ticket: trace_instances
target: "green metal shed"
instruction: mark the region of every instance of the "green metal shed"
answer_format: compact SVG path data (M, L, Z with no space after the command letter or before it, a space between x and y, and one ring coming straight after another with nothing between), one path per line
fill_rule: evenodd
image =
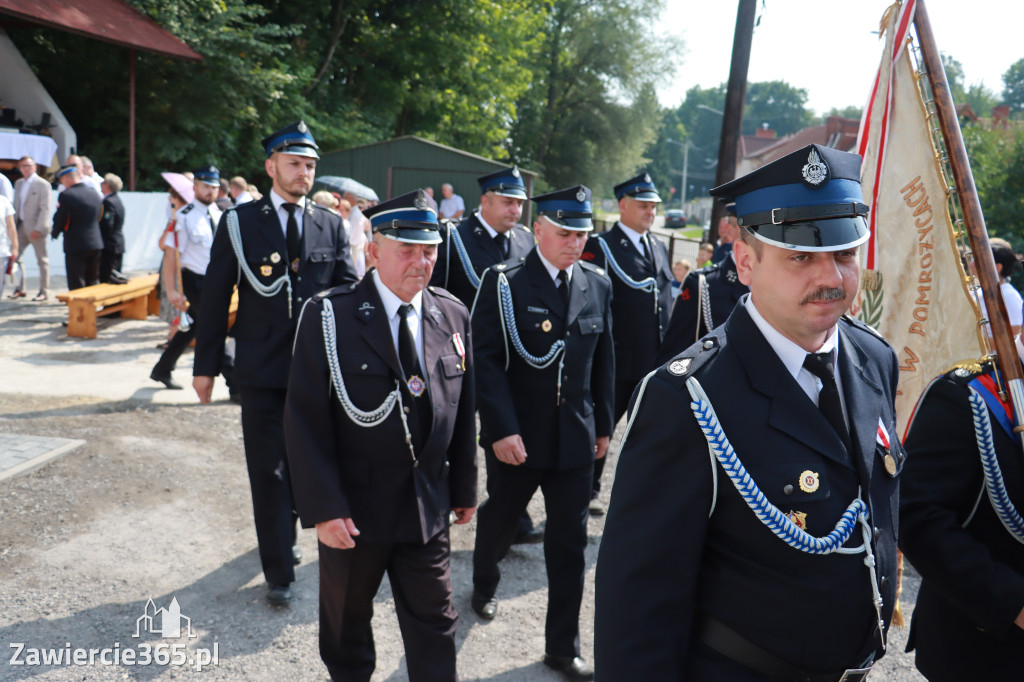
M455 192L464 198L467 215L478 206L480 193L476 178L509 165L415 136L404 136L393 139L323 154L317 165L317 175L336 175L351 178L372 188L384 200L418 188L433 187L436 201L441 199L440 186L446 182L452 184ZM520 168L529 195L538 174ZM530 207L525 205L523 222L529 226L528 212Z

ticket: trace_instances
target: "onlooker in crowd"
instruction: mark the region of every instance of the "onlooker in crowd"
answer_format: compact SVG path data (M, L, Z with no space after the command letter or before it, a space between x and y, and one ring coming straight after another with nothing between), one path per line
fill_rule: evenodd
M483 619L494 619L498 608L496 595L501 573L498 565L510 547L523 511L539 486L543 494L547 516L544 545L548 590L544 664L573 679L593 679L593 669L580 658L579 617L583 594L588 511L595 458L605 457L614 425L612 419L615 379L611 305L612 283L601 269L579 260L592 224L589 188L578 186L531 198L538 206L534 226L537 245L522 261L501 263L485 271L471 317L482 444L485 450L489 499L480 509L474 552L472 609ZM510 299L512 309L502 313L503 301Z
M334 197L338 200L338 210L340 215L347 221L349 220L351 213L352 205L347 199L342 199L340 195L336 193L332 193Z
M316 176L317 146L304 121L298 121L264 138L265 168L273 183L266 197L229 210L221 220L212 249L202 308L193 369L193 386L202 404L210 402L216 374L223 374L222 363L230 302L237 283L238 299L236 321L231 331L236 341L234 380L240 397L242 429L261 564L267 584L266 600L278 605L288 604L292 597L290 585L295 579L294 565L302 559L296 544L296 518L284 443L283 414L297 320L305 302L322 290L356 281L341 217L315 204L307 198Z
M715 246L708 242L702 242L699 247L697 258L697 268L707 267L711 265Z
M443 197L439 207L439 214L441 218L457 221L463 217L465 210L465 205L462 197L454 193L453 186L449 183L442 184L442 193Z
M61 168L55 176L65 189L59 196L57 209L53 219L52 240L63 235L67 282L69 291L99 283L100 261L103 244L99 221L102 210L102 200L82 179L81 174L73 164Z
M291 367L285 417L288 456L297 507L304 527L316 527L320 562L320 654L333 680L369 680L376 665L371 625L376 595L385 572L391 583L411 681L456 681L456 634L459 618L453 602L450 562L449 515L457 525L470 522L476 508L477 476L472 357L468 309L447 292L427 287L439 240L436 215L427 206L423 192L416 190L367 210L377 231L369 247L379 267L358 285L338 287L318 295L303 309ZM399 391L405 408L392 410L373 423L353 417L353 405L371 409ZM323 319L327 314L338 338L324 334ZM359 363L371 363L371 372L361 371ZM338 358L361 358L354 364Z
M14 201L14 192L12 184L10 180L4 172L0 172L0 196L3 196L9 200L13 207Z
M1022 297L1009 280L1017 271L1020 267L1020 257L1014 252L1010 243L1004 239L992 236L989 241L1000 283L1000 292L1002 296L1012 330L1014 335L1019 334L1024 323L1024 313L1022 313ZM974 289L974 295L981 308L983 316L987 318L987 309L980 289ZM969 260L972 274L976 274L974 260ZM991 329L986 325L986 332L991 337Z
M349 241L352 252L353 263L357 276L361 278L371 266L367 259L368 254L366 248L369 239L367 235L370 231L369 222L364 216L362 210L369 206L369 201L350 192L345 192L344 198L350 202L351 206L346 229L349 236Z
M4 196L0 194L0 244L0 296L2 296L6 279L7 270L11 262L17 255L18 250L17 233L15 225L13 204Z
M674 262L673 269L673 275L675 279L672 285L673 306L675 298L679 293L682 284L693 267L692 263L687 258Z
M103 250L101 256L99 279L104 283L123 281L121 274L124 245L123 227L125 215L124 206L119 196L123 183L120 177L112 173L108 173L104 177L101 187L104 195L102 202L103 210L100 221L101 234L103 239Z
M168 299L178 311L189 314L180 319L190 322L187 326L179 321L179 330L171 339L167 348L152 370L150 378L170 389L181 390L182 386L173 381L172 375L176 362L195 336L205 277L210 258L210 249L213 242L214 229L222 213L214 203L219 185L219 170L212 165L194 171L194 200L176 213L174 238L176 248L163 271L163 281Z
M230 181L229 192L235 206L255 200L248 190L249 184L242 176L235 176Z
M15 184L15 207L19 249L16 261L22 266L25 252L30 244L33 248L39 269L39 291L33 300L44 301L48 299L49 275L49 260L47 250L47 237L51 231L52 221L52 191L49 183L36 174L37 166L32 157L24 156L19 161L19 168L23 177ZM26 297L26 291L22 288L16 290L11 294L11 298ZM24 279L20 285L24 288Z
M263 197L262 193L259 190L255 184L249 184L247 190L253 201L257 201Z
M93 163L89 157L85 156L80 156L80 170L82 174L82 180L95 190L102 200L103 193L100 186L103 178L94 170Z
M229 193L230 186L228 182L225 178L220 178L219 182L219 186L215 203L218 208L223 212L234 206L234 203Z
M320 190L312 195L312 201L318 205L322 206L332 211L341 215L337 208L339 202L331 192L324 190Z
M711 259L713 263L717 263L724 259L727 254L731 253L734 242L740 237L740 229L736 217L727 215L721 218L719 225L719 241L715 249Z
M192 181L182 174L163 171L162 176L169 184L168 207L170 211L167 225L160 235L158 245L162 252L162 259L159 273L163 273L166 268L176 269L177 248L176 217L178 211L190 203L195 197ZM162 351L167 348L169 340L177 331L180 313L167 298L167 290L164 286L161 278L158 282L158 289L160 293L160 317L169 323L168 341L157 345Z
M429 207L437 213L438 213L438 206L436 201L434 197L434 192L433 188L429 186L423 189L426 195L426 200Z

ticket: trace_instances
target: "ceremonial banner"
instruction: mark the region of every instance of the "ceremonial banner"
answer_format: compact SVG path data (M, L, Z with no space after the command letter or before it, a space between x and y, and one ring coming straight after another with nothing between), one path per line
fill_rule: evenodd
M861 288L850 312L877 329L892 345L898 354L900 367L899 391L896 403L898 427L902 436L919 395L931 380L958 362L975 362L984 354L977 306L967 288L967 278L960 261L947 200L947 188L920 88L915 78L913 58L909 46L909 29L912 22L915 0L891 6L882 20L886 47L861 127L858 151L863 156L862 181L864 194L872 203L869 218L872 239L863 247Z

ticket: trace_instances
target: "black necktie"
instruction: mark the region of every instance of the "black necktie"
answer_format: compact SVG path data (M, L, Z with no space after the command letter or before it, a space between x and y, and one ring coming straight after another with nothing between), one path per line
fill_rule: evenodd
M301 254L301 241L295 212L299 208L297 204L289 203L283 203L282 206L288 214L286 230L288 257L288 262L291 269L294 273L298 271L298 265Z
M499 233L493 238L503 258L508 258L509 245L508 238L504 233Z
M641 234L640 240L641 250L649 268L653 269L653 264L654 264L652 251L650 247L649 236L646 234Z
M412 304L404 304L399 307L398 351L399 357L409 390L414 399L410 408L413 418L408 421L415 448L418 452L429 434L432 422L431 408L426 386L425 377L421 369L412 332L408 323L408 317L413 310Z
M851 441L835 377L832 353L807 354L803 366L822 381L822 387L818 397L818 407L843 441L848 451L852 451Z
M559 285L558 288L560 294L567 311L568 310L569 298L569 281L567 271L561 269L558 274Z

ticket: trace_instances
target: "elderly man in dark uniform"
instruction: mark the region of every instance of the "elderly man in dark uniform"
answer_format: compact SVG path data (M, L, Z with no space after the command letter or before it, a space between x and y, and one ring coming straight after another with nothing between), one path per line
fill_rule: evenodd
M899 441L893 404L898 376L897 355L871 328L844 315L859 288L858 246L869 237L859 182L860 156L812 144L712 191L713 196L735 200L744 235L734 249L740 279L752 288L723 325L645 379L638 391L620 456L597 567L595 641L597 672L607 680L860 680L884 650L896 593L896 541L899 477L906 456Z
M103 194L102 204L103 210L100 220L100 225L103 242L103 249L101 254L100 277L100 282L114 282L113 273L116 271L120 277L124 248L123 228L125 216L125 210L119 194L123 186L121 178L115 174L107 173L101 183L101 190Z
M69 165L61 168L55 176L65 189L59 196L51 234L52 240L64 235L63 247L65 256L68 289L72 290L99 283L100 257L103 245L99 222L102 209L101 199L83 180L76 166Z
M458 618L453 605L450 566L449 512L458 524L469 523L476 506L476 457L473 368L468 309L445 291L428 286L439 240L436 215L420 189L367 209L375 237L368 247L376 267L359 283L320 293L304 307L295 344L285 415L287 449L299 513L304 527L317 527L320 559L320 652L333 680L369 680L376 664L371 627L373 601L385 572L389 575L405 646L410 680L457 680L455 634Z
M236 341L233 382L240 396L243 435L261 563L268 586L267 598L274 605L291 601L290 583L294 582L294 566L301 558L295 545L296 520L285 452L283 413L297 319L302 305L317 292L356 280L345 229L339 216L305 198L314 183L318 147L304 122L298 121L263 139L266 171L272 180L272 190L259 201L245 203L224 213L213 242L198 328L193 385L202 403L209 402L215 377L221 366L232 292L237 282L238 302L236 321L230 332Z
M707 267L696 270L687 275L671 307L671 315L655 365L659 366L669 361L712 330L724 324L743 295L749 292L749 287L739 279L733 249L729 248L722 259Z
M673 276L667 250L662 242L650 232L661 199L649 175L644 172L614 187L621 217L611 229L589 240L581 259L604 268L611 278L613 285L612 313L616 323L615 346L616 369L613 423L617 423L625 412L634 389L648 372L653 369L671 309ZM590 507L591 515L603 515L604 509L598 498L605 458L596 460Z
M909 458L902 477L900 532L900 548L923 578L913 614L908 650L916 650L916 667L930 680L1015 680L1024 676L1024 522L1020 521L1024 502L1024 471L1020 435L1014 432L1013 406L1001 398L994 367L990 364L957 369L931 383L919 402L905 442ZM1024 358L1024 347L1018 337L1017 350Z
M498 564L509 549L519 516L538 487L543 491L547 516L544 550L549 586L544 663L574 679L592 679L592 670L579 656L579 614L583 591L587 519L594 461L606 453L613 426L614 349L612 340L611 283L602 269L578 260L592 226L589 188L577 186L536 197L538 216L533 226L538 246L518 264L500 263L485 273L472 317L476 356L481 434L486 459L489 500L480 509L475 548L472 607L482 618L493 619L497 610L496 594L500 576Z
M450 221L444 221L441 228L442 242L438 249L438 257L431 283L447 290L461 300L467 307L472 308L482 275L487 268L507 260L518 260L526 256L534 247L533 236L527 228L519 223L527 195L521 173L515 165L477 178L481 193L480 205L477 211L456 225ZM528 513L524 511L513 543L536 543L543 541L543 530L535 527Z

